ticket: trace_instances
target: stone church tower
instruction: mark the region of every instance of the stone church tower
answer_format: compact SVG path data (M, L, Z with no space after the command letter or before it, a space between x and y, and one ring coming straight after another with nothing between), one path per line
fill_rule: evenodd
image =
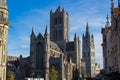
M94 41L93 33L92 35L90 34L88 22L87 23L86 27L86 31L85 36L83 33L83 38L82 51L82 56L85 61L86 67L86 73L92 75L90 76L94 76L95 66L95 54Z
M53 41L62 41L65 42L63 41L68 42L69 40L69 17L68 13L63 10L65 9L63 9L59 6L55 12L53 13L51 9L50 16L50 37L51 35L50 39Z
M65 43L69 41L69 16L67 12L59 6L55 12L52 12L52 9L50 12L50 40L57 43L61 48L64 48L63 50L65 51Z
M7 62L6 64L7 60L6 62L7 58L7 49L8 35L9 24L8 17L8 11L7 7L6 0L0 0L0 80L6 80L6 66Z

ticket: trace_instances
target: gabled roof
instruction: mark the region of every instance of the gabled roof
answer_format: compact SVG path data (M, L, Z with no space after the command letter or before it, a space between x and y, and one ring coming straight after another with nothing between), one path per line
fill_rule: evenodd
M58 51L62 51L57 44L51 41L50 42L50 47L53 49Z
M37 37L37 39L42 40L44 40L44 38L40 32Z

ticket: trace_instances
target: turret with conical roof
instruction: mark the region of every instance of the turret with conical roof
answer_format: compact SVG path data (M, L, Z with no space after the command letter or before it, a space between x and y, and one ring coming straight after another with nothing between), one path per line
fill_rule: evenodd
M88 37L90 36L89 25L87 20L86 28L86 32L85 36Z
M32 27L31 38L31 40L36 37L35 33L34 32L34 27Z
M46 24L45 35L48 35L48 28Z

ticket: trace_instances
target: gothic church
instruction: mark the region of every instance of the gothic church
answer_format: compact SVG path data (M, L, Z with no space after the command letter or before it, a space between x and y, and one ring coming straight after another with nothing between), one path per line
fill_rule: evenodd
M36 36L34 32L34 29L32 29L32 32L30 38L30 55L31 73L32 73L36 76L40 75L46 79L44 80L49 80L49 75L51 66L54 65L56 70L58 71L59 77L58 75L58 80L70 80L72 79L73 71L74 68L77 68L79 71L80 73L80 42L79 35L78 37L75 33L74 40L75 41L70 41L69 38L69 16L67 12L63 9L60 7L59 6L55 12L54 13L51 9L50 14L50 33L49 35L47 25L45 31L44 36L40 33Z

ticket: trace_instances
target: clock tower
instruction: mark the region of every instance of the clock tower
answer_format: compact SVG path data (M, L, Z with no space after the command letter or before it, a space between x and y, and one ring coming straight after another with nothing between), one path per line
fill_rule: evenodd
M6 80L6 73L7 59L7 49L8 35L9 24L8 15L8 10L6 2L6 0L0 0L0 80Z

